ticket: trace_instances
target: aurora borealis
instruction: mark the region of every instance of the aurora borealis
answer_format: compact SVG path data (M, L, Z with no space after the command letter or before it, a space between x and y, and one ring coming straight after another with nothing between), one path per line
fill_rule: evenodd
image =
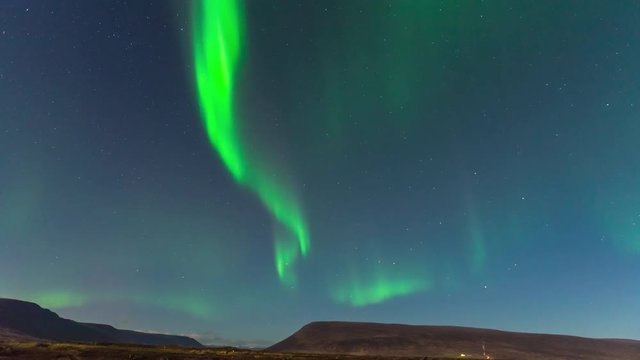
M640 338L640 329L628 320L640 316L640 164L637 159L640 136L640 4L632 1L535 1L323 0L65 1L53 2L9 0L0 3L0 275L0 296L36 301L67 317L128 328L197 335L207 343L264 344L279 340L311 320L341 320L460 325L602 337Z
M272 174L244 148L235 118L233 96L236 69L242 43L242 9L239 0L217 0L215 1L192 1L192 9L194 61L195 74L198 94L207 133L211 142L235 180L255 191L273 215L284 227L284 234L279 234L275 245L277 274L284 281L292 285L295 278L291 270L299 251L303 256L307 253L309 246L308 232L301 211L294 198L275 179L278 174Z

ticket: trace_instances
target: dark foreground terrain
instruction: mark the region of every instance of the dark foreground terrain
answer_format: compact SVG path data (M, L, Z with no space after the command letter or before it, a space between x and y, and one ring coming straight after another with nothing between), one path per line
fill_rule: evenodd
M452 358L464 352L468 357L482 358L485 354L494 359L554 360L578 359L585 360L640 360L640 341L616 339L599 339L559 335L511 332L488 329L448 326L425 326L393 324L343 322L314 322L308 324L286 339L267 349L273 351L325 354L335 353L356 355L417 357L426 355Z
M461 359L564 360L569 359L592 360L640 360L640 340L598 339L559 335L523 333L476 328L445 326L424 326L393 324L342 322L314 322L306 325L284 340L262 351L254 351L229 347L221 348L206 348L195 340L186 336L155 334L119 329L104 324L84 323L62 318L56 314L33 303L17 300L0 298L0 359L201 359L431 359Z
M236 359L269 360L273 359L306 360L321 360L325 359L346 360L386 360L413 359L436 360L448 360L452 358L443 358L421 357L416 358L400 357L386 357L343 355L311 354L255 351L232 348L195 348L176 346L158 346L144 345L110 344L71 343L59 342L44 342L0 341L0 359L18 359L33 360L40 359L73 360L96 359L115 359L148 360L162 359L167 360L172 359L176 360L189 359ZM464 359L473 359L468 356Z

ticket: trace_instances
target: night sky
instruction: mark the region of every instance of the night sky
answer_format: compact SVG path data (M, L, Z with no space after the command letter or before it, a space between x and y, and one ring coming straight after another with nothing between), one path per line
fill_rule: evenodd
M76 320L107 323L124 328L195 335L203 343L267 344L281 339L311 320L338 320L457 325L599 337L640 338L640 126L640 3L636 1L402 1L398 0L288 1L44 1L0 0L0 296L30 300Z

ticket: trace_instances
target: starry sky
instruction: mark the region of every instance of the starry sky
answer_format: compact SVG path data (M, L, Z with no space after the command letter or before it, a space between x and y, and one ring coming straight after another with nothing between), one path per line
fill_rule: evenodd
M640 3L633 1L466 1L334 0L52 1L2 0L0 10L0 296L34 301L67 317L133 329L192 335L206 343L253 345L273 344L314 319L458 325L600 337L640 338L640 293Z

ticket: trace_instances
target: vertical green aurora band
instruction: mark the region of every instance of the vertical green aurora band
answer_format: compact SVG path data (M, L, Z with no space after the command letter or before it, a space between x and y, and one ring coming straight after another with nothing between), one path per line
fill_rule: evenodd
M234 179L239 184L255 192L261 201L289 236L278 235L274 245L276 268L279 278L290 286L296 281L292 268L299 254L306 255L309 248L309 237L306 223L298 202L285 185L277 181L268 170L247 151L234 114L234 82L242 52L244 22L242 5L239 0L200 0L192 2L192 37L195 79L200 109L207 134L211 144Z

